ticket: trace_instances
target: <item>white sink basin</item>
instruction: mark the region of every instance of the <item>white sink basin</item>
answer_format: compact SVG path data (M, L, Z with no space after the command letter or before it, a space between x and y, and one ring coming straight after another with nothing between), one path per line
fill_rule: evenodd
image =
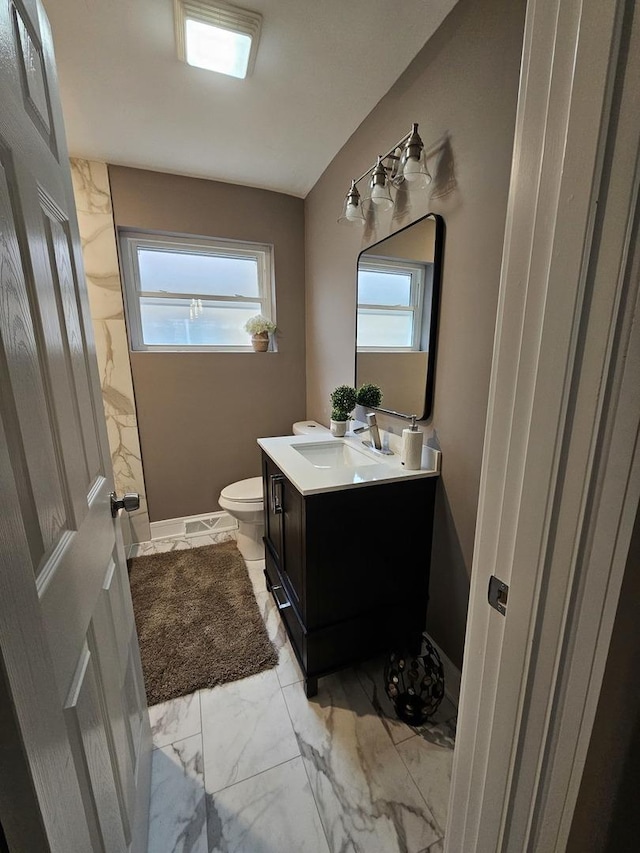
M394 455L380 455L366 448L358 436L348 435L343 438L321 437L317 434L280 436L258 439L258 445L303 496L320 494L333 491L439 475L441 452L426 445L423 449L423 466L418 470L406 470L401 463L401 438L389 433L388 440Z
M321 469L330 469L359 468L363 466L369 466L381 464L375 459L371 457L366 451L362 451L350 444L338 439L333 439L327 442L291 444L292 449L296 451L315 467Z

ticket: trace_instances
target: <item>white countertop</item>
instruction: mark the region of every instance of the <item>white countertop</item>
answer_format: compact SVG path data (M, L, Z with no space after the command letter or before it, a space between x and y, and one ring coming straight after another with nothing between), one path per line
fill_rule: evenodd
M379 455L365 447L360 436L347 435L343 438L334 438L328 431L312 435L293 435L258 439L258 444L287 477L300 493L305 496L327 492L420 478L440 476L441 451L423 445L422 466L420 470L407 470L401 465L399 448L392 456ZM317 467L297 450L296 446L325 444L331 442L343 442L366 457L366 463L355 467Z

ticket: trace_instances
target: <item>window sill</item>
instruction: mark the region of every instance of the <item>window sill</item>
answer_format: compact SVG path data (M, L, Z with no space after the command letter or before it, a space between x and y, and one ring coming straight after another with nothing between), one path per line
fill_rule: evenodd
M187 354L194 353L240 353L253 354L257 352L251 347L179 347L157 346L131 348L131 352L150 353L183 353ZM261 355L270 354L275 354L279 350L266 350L268 351L256 353Z

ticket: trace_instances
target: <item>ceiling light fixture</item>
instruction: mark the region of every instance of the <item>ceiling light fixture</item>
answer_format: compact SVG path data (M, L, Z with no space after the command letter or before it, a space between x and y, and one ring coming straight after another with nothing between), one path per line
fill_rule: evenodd
M252 74L263 18L257 13L214 0L174 0L175 31L178 57L187 64L242 79Z
M351 181L351 186L345 198L342 214L337 221L342 224L364 225L366 218L380 211L390 210L394 204L391 188L398 187L406 181L410 190L426 188L431 182L431 176L427 168L425 148L418 131L418 124L413 122L411 131L394 145L386 154L378 156L375 164L358 178ZM367 195L362 200L357 184L369 176Z

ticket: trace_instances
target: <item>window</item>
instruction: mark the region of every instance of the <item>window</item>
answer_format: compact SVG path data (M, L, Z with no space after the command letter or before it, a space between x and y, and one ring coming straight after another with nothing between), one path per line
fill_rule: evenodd
M250 339L243 327L248 318L259 313L273 319L272 292L272 247L267 245L233 242L202 238L169 237L120 231L129 331L133 350L251 350Z
M357 346L358 350L420 350L420 343L424 292L425 268L423 264L409 263L392 259L375 259L368 257L366 261L360 260L358 267Z

